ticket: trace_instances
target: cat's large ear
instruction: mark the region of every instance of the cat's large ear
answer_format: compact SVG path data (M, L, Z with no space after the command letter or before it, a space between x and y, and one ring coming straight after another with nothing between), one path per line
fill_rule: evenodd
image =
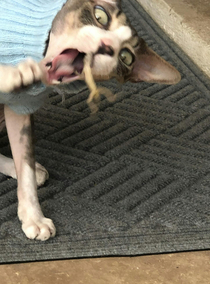
M121 7L121 0L102 0L100 1L105 2L109 4L114 4L120 7ZM96 1L98 0L93 0Z
M129 80L133 82L138 82L143 81L152 83L171 84L175 84L179 82L181 78L180 74L172 65L167 62L148 47L144 41L144 40L139 41L141 42L139 49L137 52L133 70L130 76Z

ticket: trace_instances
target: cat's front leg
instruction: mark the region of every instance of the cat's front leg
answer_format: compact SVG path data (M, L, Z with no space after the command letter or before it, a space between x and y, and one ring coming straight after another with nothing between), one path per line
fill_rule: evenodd
M18 185L18 216L22 223L22 228L27 237L31 239L37 239L43 241L55 236L56 230L52 220L45 218L43 214L38 200L36 179L35 172L35 163L33 146L32 141L32 129L30 115L19 115L15 113L7 106L5 106L5 117L6 125L11 147L15 165L17 175Z
M41 80L42 73L38 63L31 59L27 59L27 60L20 63L16 66L4 65L0 65L0 92L7 93L9 93L18 89L22 87L27 86L37 81Z

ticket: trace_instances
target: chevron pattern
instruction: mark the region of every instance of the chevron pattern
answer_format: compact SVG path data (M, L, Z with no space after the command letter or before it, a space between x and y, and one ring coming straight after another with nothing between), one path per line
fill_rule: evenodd
M123 1L124 7L138 32L154 50L178 68L182 75L182 81L174 86L168 86L142 83L119 85L112 81L104 84L117 94L116 103L109 103L104 97L100 105L100 111L92 116L86 102L89 93L84 85L78 87L78 92L71 92L66 95L65 103L57 93L52 93L49 104L35 115L36 141L36 156L38 161L48 169L50 178L46 185L39 189L39 198L45 215L53 219L57 229L57 236L45 243L27 240L21 231L20 224L16 216L17 205L16 188L16 181L0 174L0 262L25 261L82 257L120 255L132 255L205 249L210 249L210 193L210 82L177 47L163 33L135 1ZM0 147L3 154L10 155L6 132L2 132L0 138Z

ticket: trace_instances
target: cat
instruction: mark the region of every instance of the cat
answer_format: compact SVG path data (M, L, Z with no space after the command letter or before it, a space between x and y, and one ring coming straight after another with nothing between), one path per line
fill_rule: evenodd
M178 71L148 47L144 40L140 38L121 9L121 0L86 0L50 1L46 0L42 2L45 10L48 2L49 11L53 10L53 6L57 3L55 15L50 23L49 36L36 38L37 49L42 46L43 56L28 52L27 55L31 55L33 59L13 61L13 65L5 61L0 66L0 93L0 112L1 126L5 120L14 161L1 155L0 160L0 171L5 174L18 179L18 216L22 223L22 230L28 238L43 241L55 236L56 230L52 220L44 217L37 197L37 186L43 184L48 177L46 169L39 164L35 163L32 138L33 126L31 115L41 104L45 97L43 90L43 84L38 83L42 81L45 86L68 84L76 80L84 80L84 59L87 54L92 54L93 58L91 66L94 80L107 80L115 78L122 83L128 81L136 83L143 81L152 83L175 84L180 81L180 75ZM13 10L20 9L21 5L14 5L24 0L10 0ZM34 20L33 24L34 28L33 32L42 30L42 25ZM0 8L6 3L8 9L8 1L1 0ZM37 13L40 14L39 8L34 1L34 7L38 7ZM39 95L33 96L33 92ZM0 20L0 29L2 25Z

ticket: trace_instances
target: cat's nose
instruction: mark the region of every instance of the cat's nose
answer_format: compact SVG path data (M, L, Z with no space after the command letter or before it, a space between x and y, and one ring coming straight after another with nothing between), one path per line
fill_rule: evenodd
M97 52L98 54L102 54L112 56L114 56L114 50L110 45L106 45L102 40L101 45L98 50Z

